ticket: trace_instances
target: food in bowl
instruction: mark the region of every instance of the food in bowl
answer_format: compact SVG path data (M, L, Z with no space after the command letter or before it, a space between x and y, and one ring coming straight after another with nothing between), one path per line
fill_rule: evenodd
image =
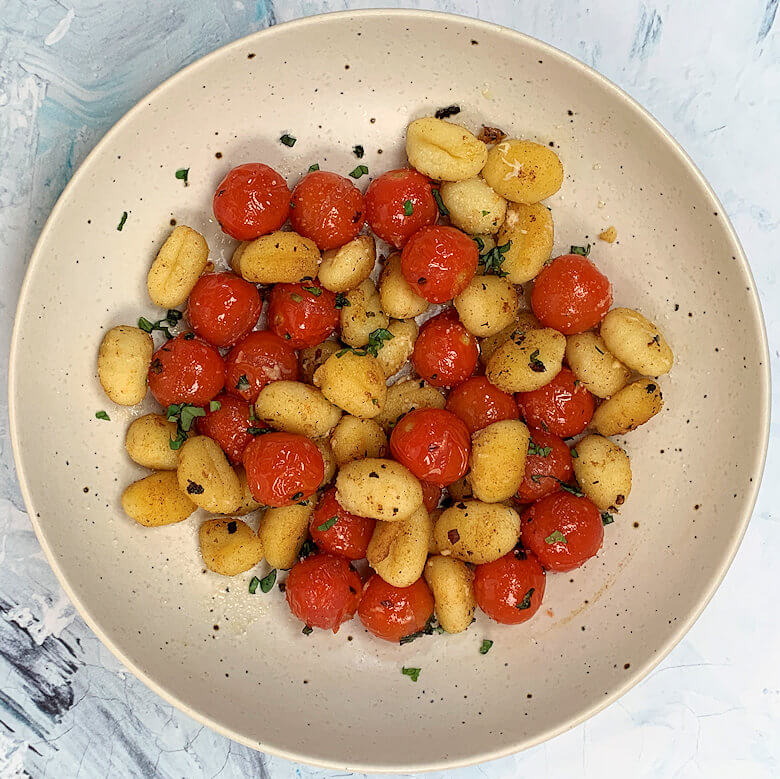
M312 166L293 188L267 163L246 163L230 171L214 192L213 210L224 232L238 241L228 270L209 267L209 247L197 230L179 224L164 242L147 275L150 300L168 311L162 319L110 329L98 352L98 375L109 399L123 406L138 405L149 390L163 410L134 419L125 438L129 457L153 472L126 488L121 501L127 516L148 528L181 522L200 509L215 516L200 524L199 541L205 566L218 574L238 577L266 561L271 571L248 580L249 593L272 591L280 569L291 571L282 585L289 608L308 634L315 628L335 631L355 615L376 638L403 643L436 630L454 634L468 629L477 607L499 624L529 621L543 604L546 576L580 567L599 552L607 526L631 493L632 475L628 453L612 439L648 422L664 406L658 377L671 371L674 355L660 330L636 310L613 307L611 284L590 257L591 246L571 246L571 252L552 259L553 216L542 202L561 188L564 168L553 149L499 132L478 134L441 118L415 119L407 128L406 147L410 167L381 173L362 194L355 183L370 171L361 163L347 177Z

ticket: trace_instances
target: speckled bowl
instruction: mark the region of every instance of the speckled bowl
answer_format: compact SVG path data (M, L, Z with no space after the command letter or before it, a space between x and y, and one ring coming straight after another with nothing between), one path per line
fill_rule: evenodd
M451 767L501 756L550 738L600 710L640 680L675 644L706 605L736 552L756 496L767 442L769 389L767 348L758 299L743 251L711 188L668 134L632 100L589 68L542 43L497 26L441 14L383 10L316 17L273 28L234 43L187 68L145 98L107 134L75 175L52 212L31 260L17 315L10 376L12 435L24 497L43 548L70 597L97 635L142 681L185 712L244 744L301 761L354 770L405 771ZM105 328L157 315L144 290L148 266L173 218L205 233L217 263L233 248L212 220L210 204L215 185L230 167L247 161L266 160L293 181L313 163L345 173L356 165L351 147L362 143L371 173L401 164L406 122L454 102L464 108L458 119L474 129L484 122L555 147L565 164L565 185L549 202L556 222L556 253L588 241L610 224L619 232L615 245L596 241L592 256L613 281L616 303L635 306L661 325L675 349L678 363L662 384L667 403L663 415L627 438L635 476L634 491L596 558L572 574L549 576L544 607L528 625L502 628L481 616L466 634L425 638L401 647L374 640L355 620L335 635L321 631L305 637L276 589L267 595L247 593L251 573L229 580L205 571L196 545L197 516L180 525L146 530L123 517L118 500L123 487L142 473L123 453L123 431L140 410L114 408L101 391L95 368L97 346ZM403 664L422 668L418 683L401 674ZM277 141L284 131L298 138L292 149ZM496 642L487 656L478 652L483 637ZM174 177L177 168L189 168L189 186ZM111 422L94 419L98 409L108 409Z

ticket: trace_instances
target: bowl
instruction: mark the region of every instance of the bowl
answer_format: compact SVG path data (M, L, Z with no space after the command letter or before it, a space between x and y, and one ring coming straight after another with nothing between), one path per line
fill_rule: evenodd
M12 438L23 494L42 547L69 596L97 636L146 684L184 712L243 744L295 760L355 771L409 771L452 767L498 757L546 740L596 713L634 685L673 647L706 605L737 550L755 500L767 444L769 397L767 346L755 284L733 229L709 186L677 144L649 114L609 82L576 60L517 32L469 19L427 12L381 10L319 16L281 25L237 41L186 68L143 99L104 137L71 180L52 212L31 259L17 311L10 368ZM634 492L611 526L599 556L571 574L549 575L544 607L530 623L501 627L483 616L463 635L425 637L401 647L368 636L357 620L332 633L302 634L278 590L251 595L246 587L253 572L227 580L204 570L197 546L198 516L174 526L146 530L123 516L118 499L125 485L143 473L123 452L127 422L152 406L124 410L109 403L96 378L96 352L103 332L113 325L160 317L144 291L147 268L174 219L204 232L218 265L235 245L221 233L210 208L214 187L232 165L265 160L293 181L313 163L345 174L357 165L352 147L362 144L371 174L403 164L403 132L408 121L452 104L462 107L456 120L475 130L483 123L553 146L565 165L565 185L548 203L555 217L555 254L593 243L592 258L613 282L616 304L633 306L658 323L677 352L674 370L661 380L667 406L658 418L625 438L635 475ZM595 238L608 225L619 233L614 245ZM403 665L422 668L417 683L401 673ZM284 132L298 139L292 148L278 142ZM488 655L478 651L485 638L495 641ZM110 422L94 418L98 410L108 410ZM187 182L174 174L189 168Z

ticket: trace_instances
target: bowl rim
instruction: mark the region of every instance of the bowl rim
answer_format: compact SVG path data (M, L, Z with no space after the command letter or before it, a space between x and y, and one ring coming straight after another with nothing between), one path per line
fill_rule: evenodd
M29 260L17 302L10 347L8 385L10 437L18 481L27 512L40 545L61 586L87 625L109 651L147 687L177 709L201 724L242 745L296 762L324 768L374 773L419 772L459 768L506 757L545 742L575 727L605 709L648 676L683 638L702 614L722 582L736 555L755 507L764 472L768 449L771 409L771 373L767 331L757 287L747 257L730 219L710 184L684 149L653 115L636 100L610 80L572 55L534 37L505 26L464 15L420 9L380 9L338 11L308 16L269 26L219 47L182 68L138 100L97 142L68 181L43 226ZM735 258L751 283L748 291L752 308L758 319L762 365L759 371L761 400L760 417L760 447L756 448L751 470L754 476L749 491L742 500L738 527L705 593L695 607L648 660L640 666L617 688L573 717L533 737L454 761L439 758L417 765L354 763L311 758L305 754L253 741L214 720L208 715L189 706L139 668L105 632L70 586L36 516L35 505L23 468L16 412L16 365L20 355L20 337L31 281L42 261L42 243L74 189L90 167L92 161L124 126L146 109L149 101L220 57L267 37L327 22L358 19L370 20L379 17L413 21L424 18L446 24L464 24L486 33L504 35L572 67L582 76L596 82L657 133L697 182L714 207L722 216Z

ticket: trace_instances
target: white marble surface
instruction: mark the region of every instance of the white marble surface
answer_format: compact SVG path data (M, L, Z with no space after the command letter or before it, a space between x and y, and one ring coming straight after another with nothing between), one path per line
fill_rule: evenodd
M619 84L654 113L688 151L716 189L744 244L762 297L769 332L774 378L780 380L780 289L775 255L780 234L780 143L780 20L774 23L779 0L547 0L456 0L362 3L333 0L211 0L0 0L0 461L0 776L321 777L336 775L256 753L215 734L170 707L126 672L89 631L62 593L42 555L27 518L16 481L8 436L6 377L11 325L26 262L46 215L74 169L104 133L134 102L176 70L220 45L264 26L323 11L375 6L423 7L462 13L511 26L570 52ZM780 777L780 624L774 599L780 539L779 499L780 433L775 421L765 481L746 538L722 587L688 636L646 680L598 716L557 739L511 758L446 774L461 779L512 777L521 775L595 777ZM273 703L258 702L259 716L272 716Z

